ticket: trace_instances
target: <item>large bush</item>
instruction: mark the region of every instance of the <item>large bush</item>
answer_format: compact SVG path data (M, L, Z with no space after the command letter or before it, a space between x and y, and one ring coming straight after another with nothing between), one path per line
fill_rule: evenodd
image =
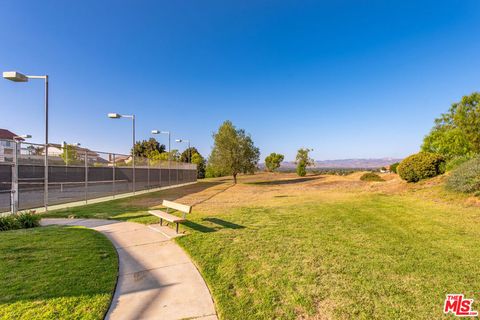
M360 177L360 180L365 181L385 181L380 176L372 172L368 172L364 174Z
M445 172L445 161L443 157L439 155L431 153L425 152L421 152L410 156L406 158L398 165L397 170L398 173L402 179L408 182L416 182L423 179L430 178L436 176Z
M454 170L448 178L446 184L448 189L460 192L469 193L480 192L480 156L464 163Z

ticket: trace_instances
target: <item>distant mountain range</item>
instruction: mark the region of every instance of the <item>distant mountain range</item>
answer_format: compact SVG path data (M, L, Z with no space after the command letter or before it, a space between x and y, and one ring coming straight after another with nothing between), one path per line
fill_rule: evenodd
M376 159L349 159L331 160L315 161L315 168L346 168L350 169L359 168L371 169L380 168L400 161L403 159L393 158L378 158ZM286 161L281 164L281 169L287 170L288 169L294 169L296 166L294 161ZM262 169L266 166L262 163L258 166Z

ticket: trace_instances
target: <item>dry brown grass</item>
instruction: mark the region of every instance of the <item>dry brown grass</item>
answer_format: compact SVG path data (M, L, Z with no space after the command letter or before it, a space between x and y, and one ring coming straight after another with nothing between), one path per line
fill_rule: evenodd
M346 176L326 175L308 175L304 177L299 177L293 173L269 173L264 172L253 175L243 175L239 177L238 184L234 185L231 179L227 177L208 179L187 187L165 191L161 199L148 196L133 199L125 202L124 206L137 205L152 207L160 206L163 199L173 200L194 206L196 212L221 213L229 209L242 207L246 205L268 207L290 205L296 201L301 202L317 201L330 202L352 198L359 194L372 193L378 193L392 195L411 194L425 200L450 203L454 201L465 206L480 206L480 199L451 193L444 190L442 186L443 178L439 177L431 179L415 184L409 184L402 180L395 174L380 174L385 182L368 182L360 181L360 177L365 172L357 172Z

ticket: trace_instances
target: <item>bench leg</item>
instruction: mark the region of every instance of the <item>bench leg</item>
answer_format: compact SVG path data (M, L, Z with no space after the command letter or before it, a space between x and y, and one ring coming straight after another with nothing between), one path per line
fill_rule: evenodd
M161 227L163 223L163 219L161 218L160 218L160 225Z
M179 223L177 221L176 226L176 233L178 234Z

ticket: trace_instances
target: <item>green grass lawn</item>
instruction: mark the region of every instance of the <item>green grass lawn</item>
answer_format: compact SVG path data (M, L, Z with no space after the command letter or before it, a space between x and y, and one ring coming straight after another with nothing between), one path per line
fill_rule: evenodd
M443 302L447 293L463 293L478 300L480 288L480 214L479 210L453 210L429 204L422 204L412 199L393 196L370 195L332 204L310 203L274 208L259 207L238 209L215 218L232 223L237 227L227 227L211 233L196 232L178 240L198 264L212 291L221 317L225 319L269 319L273 318L294 319L300 316L322 315L337 319L433 319L442 317ZM198 222L207 226L215 224L199 217Z
M248 186L256 196L263 190L279 190L266 205L243 203L242 207L214 210L214 204L228 200L247 186L223 193L212 205L212 210L207 209L206 202L191 214L185 226L189 234L176 240L189 253L200 269L212 292L221 319L294 319L298 318L333 319L436 319L443 316L443 302L447 293L464 293L467 297L476 299L474 306L479 310L480 290L480 209L418 200L413 194L395 195L384 195L380 193L355 192L342 196L324 191L318 195L286 196L286 188L266 185ZM66 210L51 214L118 218L148 223L152 219L145 214L146 206L127 206L127 199L113 202Z
M78 227L67 227L51 226L20 230L0 232L0 273L1 277L0 296L0 319L102 319L108 309L115 285L118 267L118 260L114 247L106 237L95 231Z

